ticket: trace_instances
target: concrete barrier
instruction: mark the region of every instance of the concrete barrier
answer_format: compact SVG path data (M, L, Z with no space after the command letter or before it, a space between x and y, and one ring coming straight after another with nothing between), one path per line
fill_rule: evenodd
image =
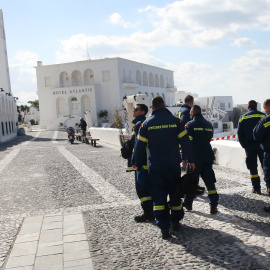
M121 146L120 141L120 134L119 129L109 128L98 128L92 127L88 129L90 132L92 138L99 139L104 142L112 144L117 146Z
M245 161L246 157L245 151L238 142L234 141L224 140L218 141L212 141L211 144L216 153L216 164L217 164L223 167L229 168L249 174L249 172L247 169ZM119 129L107 128L100 128L90 127L89 130L91 134L92 138L96 138L104 142L112 144L117 146L121 146L120 141L119 133ZM258 171L260 175L264 175L260 164L258 159Z
M233 141L223 140L225 141L215 141L211 142L212 147L215 153L216 158L216 162L215 163L221 166L228 168L234 169L249 174L249 172L246 166L245 159L246 161L246 155L245 151L241 146L239 142ZM259 163L258 169L259 175L263 175L262 167L261 166L259 160L258 161L258 165Z

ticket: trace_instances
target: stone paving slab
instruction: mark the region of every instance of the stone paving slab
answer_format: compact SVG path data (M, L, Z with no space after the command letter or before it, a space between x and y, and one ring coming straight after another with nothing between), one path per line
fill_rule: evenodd
M21 228L11 252L5 269L10 270L14 269L21 270L47 270L88 269L93 269L92 262L90 255L88 242L84 226L82 213L73 213L75 214L41 216L25 218ZM62 234L65 230L65 235Z

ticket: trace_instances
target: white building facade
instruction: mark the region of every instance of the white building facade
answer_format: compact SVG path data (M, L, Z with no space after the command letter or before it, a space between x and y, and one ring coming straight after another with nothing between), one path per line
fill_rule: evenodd
M2 10L0 10L0 142L4 142L9 140L17 136L17 118L18 120L17 111L16 98L12 96L10 81L8 61L7 52L5 32L4 26L3 15Z
M40 120L40 116L39 112L36 108L31 106L29 109L29 112L25 113L22 112L22 114L24 118L24 122L28 122L28 123L32 122L29 120L34 120L36 124L38 124Z
M40 121L40 127L55 130L62 126L75 126L79 121L80 117L85 117L88 123L88 127L100 125L101 121L98 117L99 112L106 109L109 113L108 118L112 124L112 114L117 108L121 108L123 101L123 97L138 94L146 94L149 98L149 104L154 96L159 95L165 99L166 104L170 106L175 104L175 95L176 89L174 85L173 71L152 66L121 58L107 58L98 60L89 60L70 63L51 65L42 65L42 62L38 62L36 69L39 101Z

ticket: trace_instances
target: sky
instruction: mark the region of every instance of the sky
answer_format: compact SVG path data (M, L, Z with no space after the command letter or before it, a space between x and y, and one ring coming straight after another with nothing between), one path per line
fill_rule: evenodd
M93 60L108 57L120 57L167 69L173 70L175 85L178 91L184 91L196 93L200 96L233 96L234 104L243 104L253 99L261 103L270 96L270 0L186 0L178 1L138 0L134 1L110 0L102 0L96 1L88 0L22 0L0 0L0 8L3 12L9 64L11 84L13 95L19 97L18 105L25 104L30 100L38 100L35 68L37 61L42 61L43 65L47 65L85 60L89 57Z

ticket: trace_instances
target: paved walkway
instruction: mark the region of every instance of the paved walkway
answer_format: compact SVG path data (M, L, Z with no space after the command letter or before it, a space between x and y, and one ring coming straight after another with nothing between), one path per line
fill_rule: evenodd
M70 270L74 269L83 270L89 270L93 269L87 238L84 225L83 217L81 213L75 213L67 215L50 215L30 217L25 218L21 228L11 252L5 269L14 270L42 270L46 269L59 270Z
M125 173L126 161L119 157L120 153L118 148L100 142L97 148L77 142L72 145L67 142L66 132L36 131L17 138L11 142L0 145L0 270L8 269L25 270L31 269L54 270L60 269L129 270L227 269L253 270L262 269L270 269L270 216L261 209L270 202L263 182L261 195L251 193L251 186L248 170L246 174L214 165L220 199L217 215L210 215L207 194L197 197L194 202L193 211L185 212L181 230L173 235L169 241L161 240L160 231L153 223L138 224L134 222L134 216L141 213L141 207L135 191L133 173Z

